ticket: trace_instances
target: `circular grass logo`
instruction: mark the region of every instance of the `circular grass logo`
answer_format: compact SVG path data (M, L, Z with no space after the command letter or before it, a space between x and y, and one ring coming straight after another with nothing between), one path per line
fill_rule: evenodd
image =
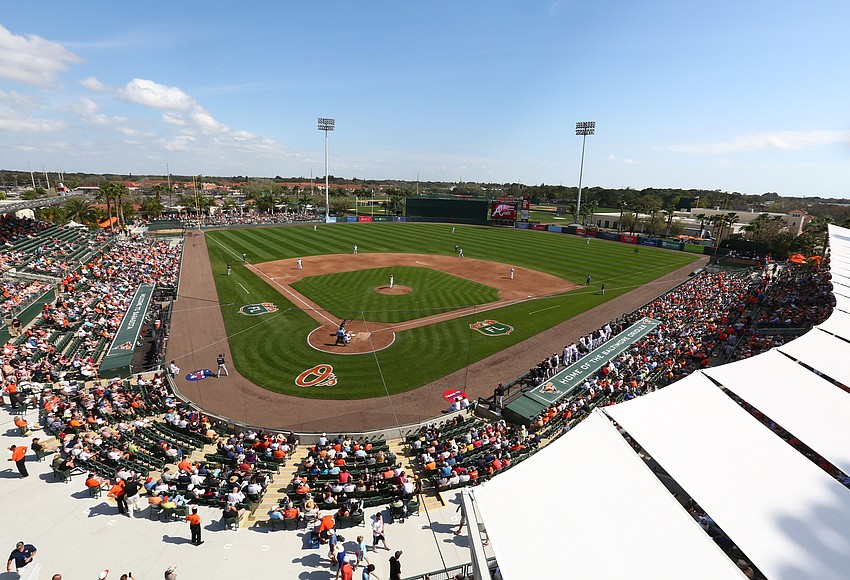
M239 310L240 313L247 316L255 316L274 312L278 311L278 307L272 303L265 302L263 303L259 303L243 305Z
M483 321L473 323L469 325L471 330L475 330L487 336L501 336L510 334L515 329L510 325L502 323L495 320L488 319Z
M333 386L337 384L337 378L333 372L333 366L326 364L319 364L304 371L296 377L295 384L300 387L304 387Z

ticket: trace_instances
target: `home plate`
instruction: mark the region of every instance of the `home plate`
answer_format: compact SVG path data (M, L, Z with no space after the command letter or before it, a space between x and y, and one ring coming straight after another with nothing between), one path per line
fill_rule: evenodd
M370 338L371 332L359 332L357 333L353 333L351 337L352 340L366 340Z

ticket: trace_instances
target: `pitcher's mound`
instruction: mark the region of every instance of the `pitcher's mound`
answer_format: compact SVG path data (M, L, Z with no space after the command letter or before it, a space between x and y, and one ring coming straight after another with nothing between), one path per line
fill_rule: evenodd
M412 288L403 285L399 285L395 284L391 289L388 285L374 288L374 291L381 294L390 295L399 295L408 294L414 291Z

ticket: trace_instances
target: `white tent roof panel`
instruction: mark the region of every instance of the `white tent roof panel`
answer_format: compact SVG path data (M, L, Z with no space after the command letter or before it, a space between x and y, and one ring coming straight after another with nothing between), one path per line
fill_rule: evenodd
M850 343L815 328L799 338L777 348L781 351L845 385L850 385Z
M597 412L582 422L568 434L517 466L477 488L473 492L503 577L509 580L579 578L679 579L683 577L711 579L742 578L741 573L652 473L607 419ZM542 503L539 510L529 511L520 490L526 490Z
M703 375L695 374L653 394L606 409L714 519L717 523L770 579L846 579L850 568L850 491L756 421Z
M850 314L843 312L834 310L830 317L825 321L816 327L817 328L845 339L846 340L850 340Z
M850 288L847 289L847 294L843 294L839 292L837 286L833 293L836 299L836 309L845 312L850 313Z
M704 373L714 379L765 414L845 473L850 473L850 449L846 442L850 440L850 395L779 352L773 350L751 358L727 365L705 369Z

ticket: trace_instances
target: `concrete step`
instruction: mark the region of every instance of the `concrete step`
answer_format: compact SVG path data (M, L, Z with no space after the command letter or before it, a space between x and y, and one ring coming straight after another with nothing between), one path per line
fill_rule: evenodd
M268 524L267 515L268 511L279 504L279 500L286 494L286 489L293 478L298 468L303 462L309 451L309 446L303 445L287 458L287 464L281 468L280 472L273 476L260 503L247 517L243 518L240 527L272 527Z

